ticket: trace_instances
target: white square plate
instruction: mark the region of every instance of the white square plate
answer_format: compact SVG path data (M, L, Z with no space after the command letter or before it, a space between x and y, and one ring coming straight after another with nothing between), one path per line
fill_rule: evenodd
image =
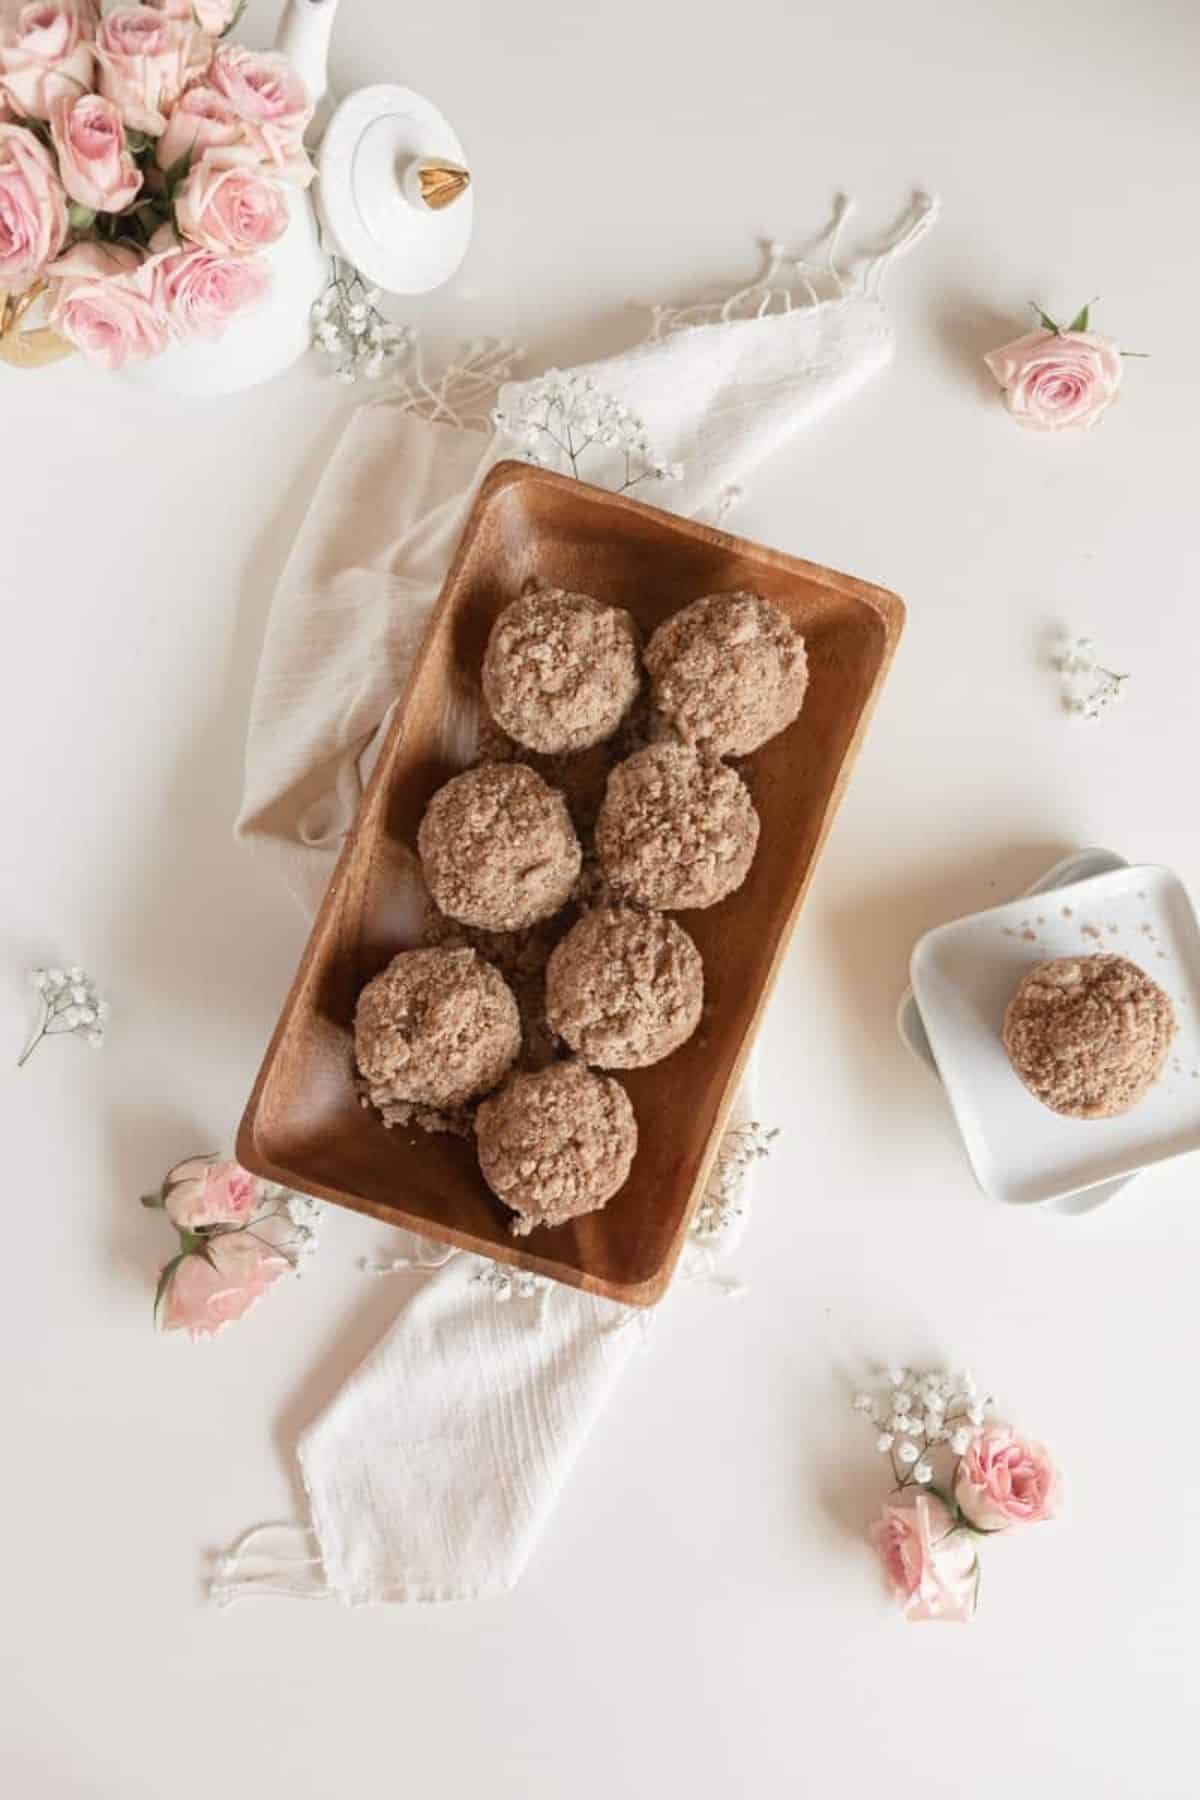
M1178 1155L1200 1150L1200 930L1189 898L1178 878L1165 868L1146 865L1119 869L1050 893L1030 896L934 929L918 942L910 962L914 994L977 1181L990 1197L1026 1205L1061 1198ZM1173 999L1178 1029L1165 1069L1152 1090L1128 1113L1109 1120L1073 1120L1053 1113L1033 1097L1010 1068L1001 1037L1004 1011L1023 975L1036 963L1055 957L1100 952L1120 953L1143 968Z

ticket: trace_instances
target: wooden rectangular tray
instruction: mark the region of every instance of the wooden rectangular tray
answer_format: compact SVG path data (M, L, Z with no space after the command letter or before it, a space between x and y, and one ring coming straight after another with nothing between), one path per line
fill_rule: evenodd
M564 477L512 462L499 464L482 487L248 1102L237 1140L238 1159L256 1173L420 1233L634 1305L654 1303L669 1280L706 1180L761 1014L904 621L903 603L884 590ZM413 852L419 820L432 793L462 765L463 723L477 708L479 666L492 621L532 576L627 607L646 634L685 603L718 590L751 589L782 607L806 638L811 684L797 722L740 764L762 821L758 853L744 886L722 904L682 916L704 957L707 1005L701 1029L687 1045L657 1066L621 1073L639 1121L639 1147L628 1182L602 1212L518 1241L509 1234L509 1215L485 1186L469 1141L385 1128L356 1098L352 1037L354 1004L362 985L414 939Z

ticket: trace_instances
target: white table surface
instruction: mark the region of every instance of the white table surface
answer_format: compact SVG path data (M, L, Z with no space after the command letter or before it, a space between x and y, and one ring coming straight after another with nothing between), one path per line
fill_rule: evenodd
M1194 1794L1195 1608L1200 1596L1200 1440L1194 1417L1200 1203L1195 1162L1164 1167L1090 1218L1006 1211L978 1195L937 1088L898 1048L891 1019L913 939L924 927L1013 892L1065 849L1097 841L1200 882L1195 773L1200 594L1194 497L1200 365L1196 344L1195 14L1170 0L1030 0L784 5L473 3L424 9L346 0L334 48L338 84L405 79L446 105L478 166L478 241L455 288L406 314L432 333L513 332L552 362L618 345L638 329L627 300L679 297L752 268L754 237L808 233L838 185L859 196L864 231L888 221L919 183L943 195L943 222L890 284L901 349L889 374L752 484L738 529L901 591L911 606L907 636L801 921L761 1041L761 1117L784 1127L737 1264L751 1291L735 1306L684 1290L621 1386L521 1587L503 1603L408 1610L260 1602L220 1614L203 1600L204 1560L248 1523L294 1510L287 1445L391 1316L401 1292L355 1266L388 1240L383 1228L331 1211L317 1265L208 1347L150 1334L150 1291L167 1235L137 1198L177 1156L229 1139L305 933L273 875L231 843L246 711L269 594L348 401L314 366L221 404L175 406L75 367L0 376L5 674L2 1032L16 1054L33 961L81 959L112 991L113 1039L101 1056L61 1043L0 1076L5 1150L4 1450L0 1480L0 1775L20 1800L481 1793L499 1800L818 1794L1168 1800ZM914 1630L888 1610L861 1534L882 1493L868 1432L844 1409L847 1380L870 1358L965 1361L1067 1470L1072 1504L1064 1523L988 1547L983 1611L971 1630ZM1094 435L1051 441L1013 428L979 366L980 352L1023 327L1028 297L1066 312L1099 291L1098 323L1153 359L1129 365L1123 402ZM1132 679L1125 706L1094 727L1063 719L1042 647L1058 619L1090 631ZM274 9L254 4L247 34L265 43Z

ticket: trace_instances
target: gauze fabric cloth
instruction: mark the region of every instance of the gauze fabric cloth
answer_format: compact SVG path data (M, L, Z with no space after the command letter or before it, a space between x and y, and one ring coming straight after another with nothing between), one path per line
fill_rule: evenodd
M400 1258L397 1319L297 1445L312 1519L252 1528L220 1562L211 1590L220 1603L266 1593L339 1598L346 1602L466 1599L505 1592L518 1578L593 1425L645 1331L648 1316L556 1284L546 1284L416 1242L413 1256ZM309 910L317 907L480 481L514 446L504 433L464 429L452 388L422 384L355 412L319 485L273 600L253 704L239 833L248 845L274 857L293 892ZM658 454L684 467L681 481L646 485L645 496L689 517L717 511L757 465L853 395L889 362L894 340L876 285L887 258L921 234L936 210L921 199L905 226L854 282L834 267L835 236L821 270L772 246L765 276L722 301L676 312L656 308L650 337L627 352L580 370L640 417ZM746 1085L738 1097L706 1198L720 1213L723 1227L690 1244L682 1270L736 1292L714 1269L722 1249L745 1223L748 1168L763 1149ZM500 412L518 412L522 383L500 389Z
M648 1316L552 1282L501 1300L492 1289L480 1290L473 1257L458 1256L416 1287L389 1332L322 1417L304 1434L297 1449L327 1582L344 1601L438 1601L496 1596L510 1590L523 1570L584 1442L633 1352L642 1344Z

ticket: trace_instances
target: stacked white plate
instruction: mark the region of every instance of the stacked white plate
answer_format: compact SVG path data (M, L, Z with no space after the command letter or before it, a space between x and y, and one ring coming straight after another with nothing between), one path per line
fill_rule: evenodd
M945 1088L976 1180L987 1195L1009 1204L1050 1204L1065 1212L1087 1212L1114 1196L1138 1171L1169 1158L1200 1150L1200 929L1188 894L1172 871L1152 865L1131 866L1106 849L1088 849L1057 864L1018 900L933 929L916 944L911 961L912 987L900 1003L897 1025L904 1045L938 1077ZM1172 998L1179 1027L1164 1071L1151 1091L1129 1112L1106 1120L1075 1120L1054 1113L1036 1100L1012 1072L1000 1037L1005 1010L1024 973L1038 961L1102 951L1119 954L1142 967Z

